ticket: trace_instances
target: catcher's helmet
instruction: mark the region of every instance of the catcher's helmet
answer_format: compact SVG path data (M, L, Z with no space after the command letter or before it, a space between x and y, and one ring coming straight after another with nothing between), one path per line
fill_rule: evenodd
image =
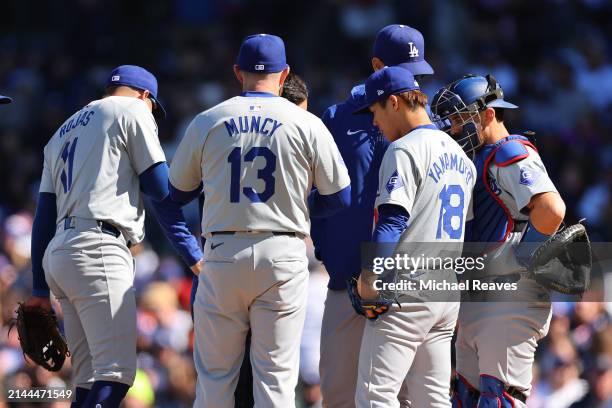
M450 134L462 147L468 154L473 152L481 146L482 142L478 134L478 127L481 121L478 113L489 107L511 109L518 107L504 100L503 91L492 75L480 76L469 74L460 79L453 82L440 89L433 98L431 108L434 120L440 129ZM454 114L453 121L456 125L461 127L461 133L451 134L451 118Z

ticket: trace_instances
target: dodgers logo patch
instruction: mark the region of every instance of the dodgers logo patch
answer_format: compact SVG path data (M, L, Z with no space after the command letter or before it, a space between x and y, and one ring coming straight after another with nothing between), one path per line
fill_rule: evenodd
M539 176L539 172L536 171L531 169L521 168L520 171L520 178L519 183L523 185L529 186L533 185Z
M391 176L386 184L386 188L388 192L389 193L403 186L404 185L402 179L399 175L397 169Z

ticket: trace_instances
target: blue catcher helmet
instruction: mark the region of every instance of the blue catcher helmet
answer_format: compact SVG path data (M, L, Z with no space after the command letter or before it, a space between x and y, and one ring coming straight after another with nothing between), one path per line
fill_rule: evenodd
M479 113L489 107L496 108L513 109L518 107L504 100L503 91L493 75L480 76L468 74L462 78L451 83L440 89L433 98L431 105L431 110L434 120L440 129L452 136L461 146L467 154L471 154L479 148L483 143L479 133L481 126Z

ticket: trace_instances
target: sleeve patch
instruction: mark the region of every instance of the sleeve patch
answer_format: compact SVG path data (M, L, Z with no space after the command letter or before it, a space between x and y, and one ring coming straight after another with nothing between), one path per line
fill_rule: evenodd
M399 175L397 169L391 176L386 184L386 188L388 193L390 193L395 190L399 188L404 186L403 180L402 179Z
M539 171L533 169L521 168L520 171L520 178L519 183L523 185L529 186L533 185L540 175Z

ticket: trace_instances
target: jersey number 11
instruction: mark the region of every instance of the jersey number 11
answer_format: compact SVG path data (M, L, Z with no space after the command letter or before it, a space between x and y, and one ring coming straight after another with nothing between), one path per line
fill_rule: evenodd
M62 183L64 194L71 190L72 185L73 175L73 166L75 153L78 137L76 137L71 141L66 142L63 149L61 154L61 158L64 163L64 167L61 173L60 178Z

